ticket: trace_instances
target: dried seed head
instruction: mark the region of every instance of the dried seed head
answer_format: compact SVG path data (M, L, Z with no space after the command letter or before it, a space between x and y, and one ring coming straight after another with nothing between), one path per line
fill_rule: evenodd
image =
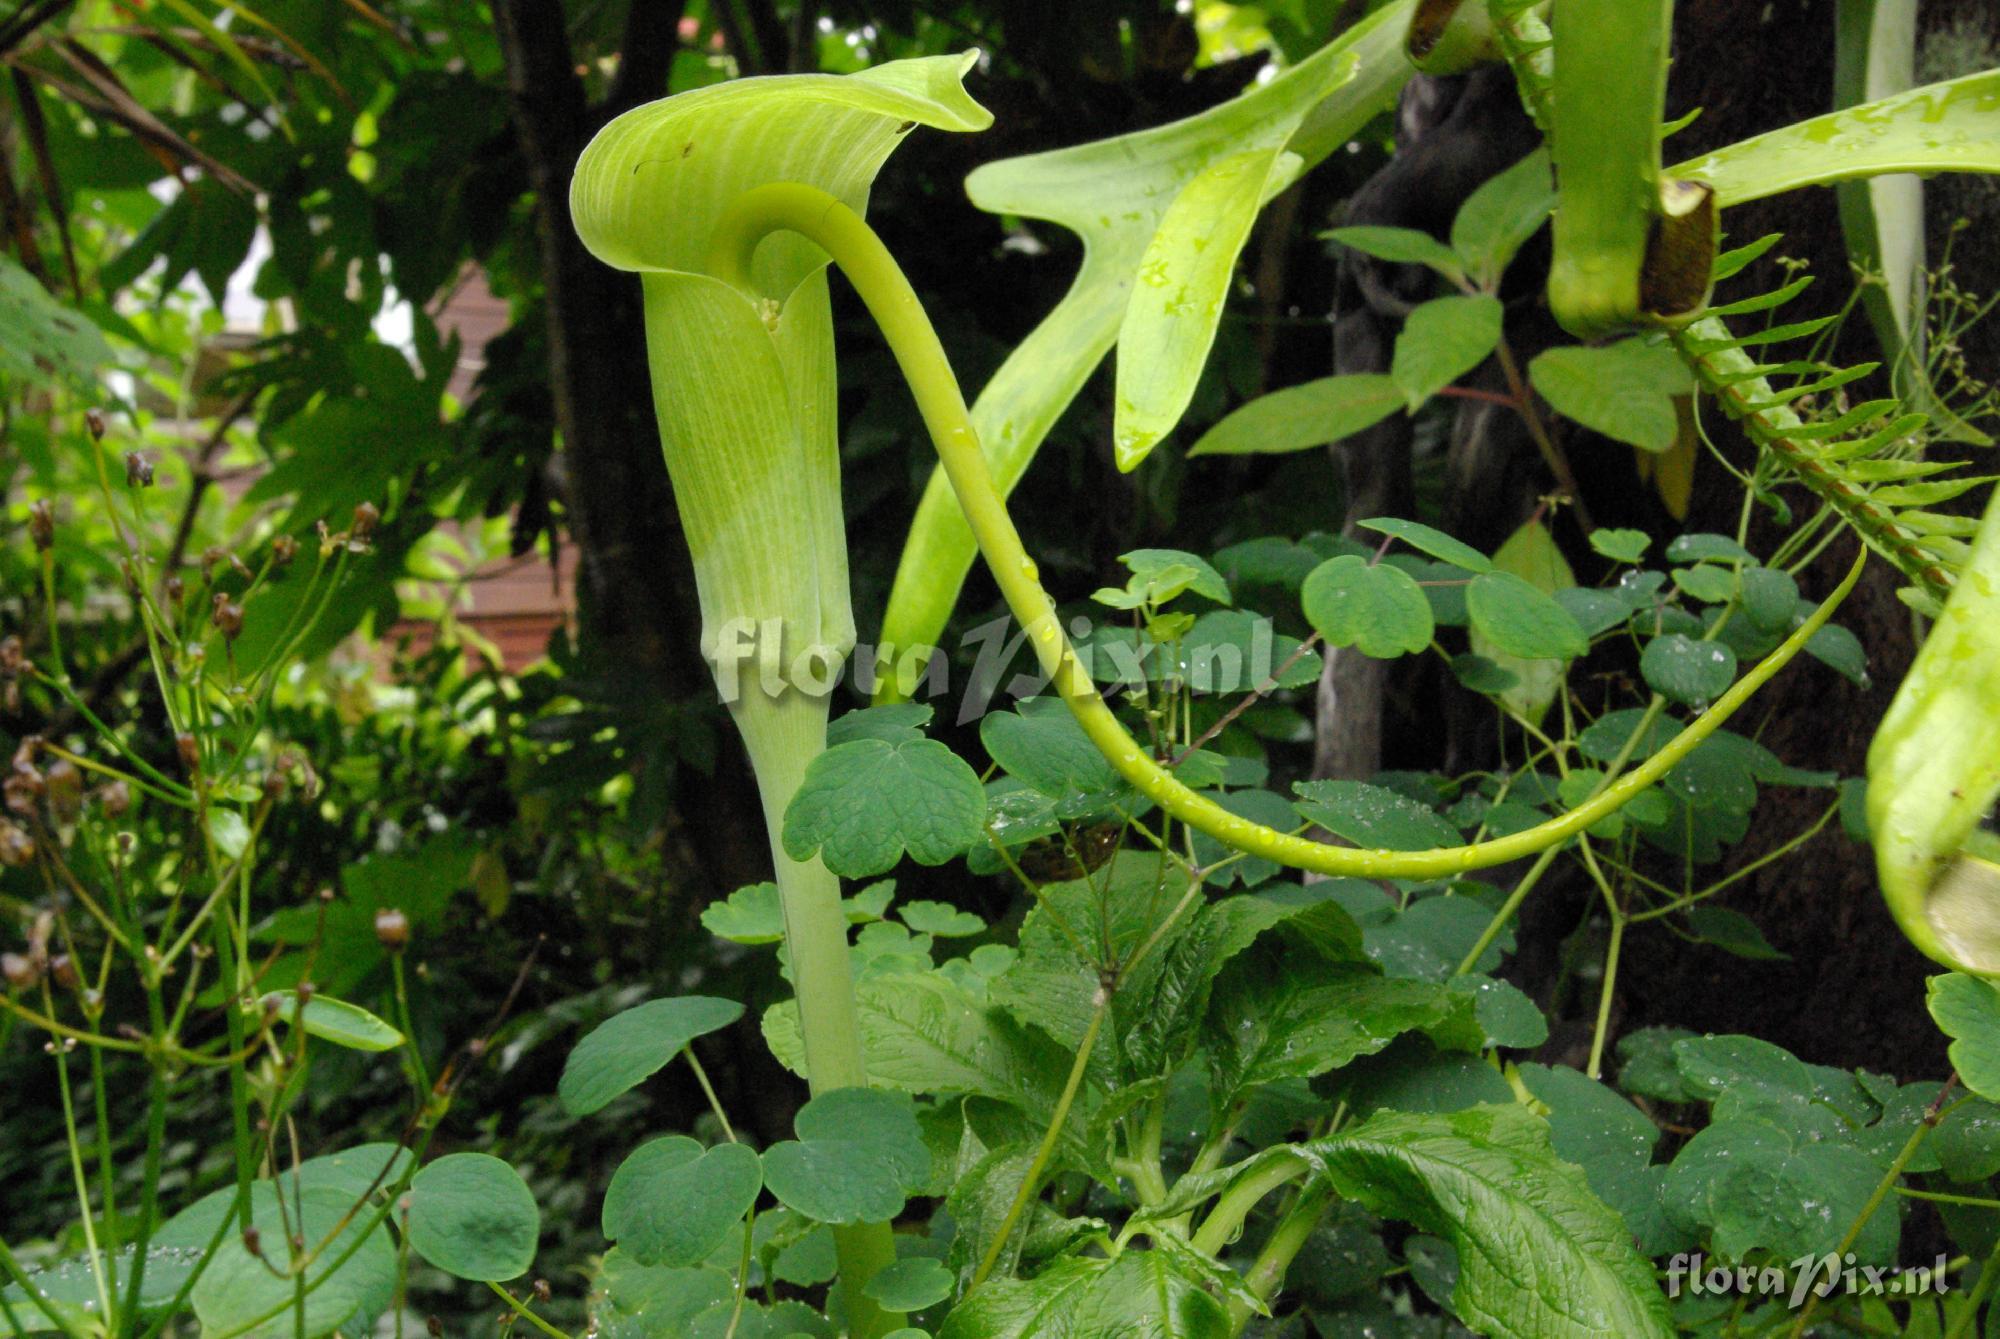
M30 956L12 952L0 954L0 974L9 990L17 992L29 990L39 984L42 975L37 962Z
M212 608L212 622L228 642L233 642L242 631L244 614L242 605L231 600L225 594L219 593L214 597Z
M212 579L214 568L227 559L227 551L220 546L210 545L203 550L200 560L200 566L204 580Z
M59 987L66 990L75 990L79 983L79 977L71 957L67 954L57 954L50 959L48 968L50 979Z
M258 1228L253 1224L247 1224L242 1231L242 1242L247 1253L254 1258L261 1258L261 1237Z
M51 814L59 824L73 824L80 815L83 801L83 781L80 771L66 759L59 758L49 764L44 775L47 801Z
M52 504L48 499L41 499L31 505L29 519L30 534L37 551L47 552L54 544L55 520Z
M552 1289L548 1280L544 1278L537 1278L534 1282L534 1293L538 1301L546 1303L552 1299Z
M176 750L184 771L191 775L199 770L200 760L199 744L194 735L188 732L179 732L175 738Z
M168 576L163 583L163 589L170 603L177 609L182 605L185 597L185 582L180 576Z
M371 538L380 521L380 510L373 503L364 501L355 507L349 536L356 542L365 542Z
M295 537L288 535L281 535L272 541L272 558L275 566L282 569L287 566L295 559L298 549L298 542Z
M154 462L142 452L135 450L126 453L125 458L128 486L140 488L153 486L155 480L155 469Z
M398 908L386 907L375 912L373 922L375 935L381 945L392 953L400 953L407 945L410 935L410 926L406 914Z
M26 817L34 814L45 788L44 778L31 764L17 756L4 782L0 782L0 796L4 796L4 805L8 811Z
M0 866L19 868L28 864L34 859L36 848L33 839L22 829L10 823L0 821Z
M85 410L85 421L87 429L94 441L101 441L106 431L106 421L101 411L95 407Z
M131 807L131 790L124 780L115 780L99 788L96 793L97 799L105 815L115 819L123 816Z

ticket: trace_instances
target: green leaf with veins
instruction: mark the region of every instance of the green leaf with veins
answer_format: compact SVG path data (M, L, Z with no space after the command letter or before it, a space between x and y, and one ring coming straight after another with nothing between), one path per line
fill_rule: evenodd
M1362 782L1330 779L1297 783L1295 788L1301 798L1295 806L1304 818L1360 847L1396 850L1425 850L1464 844L1458 832L1437 812L1406 795Z
M708 1148L686 1136L668 1136L645 1143L626 1157L612 1177L602 1208L602 1234L643 1264L683 1267L702 1263L735 1234L763 1185L758 1154L743 1144L727 1143Z
M743 1015L743 1006L735 1001L703 996L678 996L650 1001L614 1015L587 1034L568 1054L557 1091L564 1108L572 1115L587 1115L596 1112L664 1067L694 1039L727 1027Z
M1458 1318L1476 1331L1551 1339L1668 1339L1675 1331L1649 1263L1634 1250L1624 1224L1591 1193L1583 1174L1553 1153L1546 1124L1520 1106L1496 1106L1432 1116L1384 1114L1305 1146L1340 1193L1385 1216L1406 1221L1453 1244L1460 1264L1451 1300Z
M1464 265L1453 249L1424 232L1408 228L1373 225L1357 225L1336 228L1321 234L1323 238L1368 256L1393 263L1425 265L1454 284L1465 278Z
M908 1097L876 1089L842 1088L818 1095L801 1108L793 1123L799 1139L774 1144L762 1154L763 1181L780 1202L810 1218L832 1224L888 1221L900 1212L908 1196L921 1192L929 1177L930 1157Z
M1555 202L1552 174L1547 151L1538 149L1478 186L1462 203L1451 228L1451 245L1478 284L1492 288L1520 248L1547 223Z
M1967 1089L1989 1099L2000 1098L2000 995L1991 982L1961 973L1949 973L1929 978L1926 1005L1936 1025L1952 1039L1948 1056Z
M486 1154L465 1152L449 1154L425 1165L412 1180L407 1196L407 1231L410 1248L433 1265L458 1279L502 1282L525 1274L533 1263L540 1237L541 1216L531 1191L511 1164Z
M1738 660L1728 646L1718 641L1694 639L1676 632L1651 639L1641 653L1640 670L1647 684L1672 702L1702 707L1715 700L1735 681Z
M886 1310L901 1313L913 1312L934 1305L950 1296L956 1284L953 1276L937 1259L912 1255L885 1266L867 1285L863 1292Z
M1409 574L1390 564L1373 564L1352 554L1332 558L1313 570L1302 587L1301 602L1308 620L1334 648L1354 647L1365 655L1384 659L1420 652L1429 646L1435 627L1431 606L1423 590Z
M1177 1258L1159 1250L1126 1249L1114 1260L1066 1257L1029 1280L1000 1279L989 1282L957 1304L939 1332L938 1339L1041 1339L1058 1334L1143 1339L1225 1339L1233 1332L1222 1305Z
M1469 545L1433 528L1416 522L1390 517L1380 517L1354 522L1357 527L1393 537L1418 550L1444 562L1474 573L1492 570L1493 561Z
M786 811L782 845L793 859L804 861L817 854L829 869L844 876L863 877L885 873L906 854L923 865L939 865L961 854L982 836L985 796L976 773L944 744L921 738L892 743L867 737L831 748L814 759Z
M717 937L740 944L752 946L776 943L783 939L784 930L779 890L775 884L767 881L738 888L725 899L712 902L701 913L701 924Z
M1411 412L1490 356L1501 338L1503 308L1498 299L1484 294L1440 297L1421 304L1408 314L1394 344L1390 374Z
M1692 393L1692 375L1674 349L1639 337L1604 346L1564 346L1544 351L1529 364L1529 378L1536 391L1561 415L1603 436L1655 453L1667 451L1679 436L1679 417L1674 398Z

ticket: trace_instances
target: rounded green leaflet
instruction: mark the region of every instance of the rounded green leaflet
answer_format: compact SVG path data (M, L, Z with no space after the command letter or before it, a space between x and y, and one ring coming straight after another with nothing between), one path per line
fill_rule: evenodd
M1429 526L1390 516L1355 521L1355 526L1399 539L1410 546L1444 562L1478 573L1493 570L1492 560L1471 546Z
M1988 980L1956 972L1930 978L1927 990L1927 1008L1939 1028L1953 1039L1949 1049L1949 1059L1967 1089L1989 1099L2000 1098L2000 991Z
M1473 627L1496 648L1523 659L1567 659L1586 654L1589 643L1576 619L1545 592L1513 573L1497 571L1476 576L1467 589L1467 606Z
M1733 651L1721 641L1699 640L1676 632L1650 639L1641 655L1640 670L1647 684L1668 699L1679 703L1700 706L1712 701L1728 688L1737 674L1737 660Z
M311 1339L328 1335L358 1315L374 1315L389 1304L394 1294L396 1273L395 1252L389 1238L368 1213L353 1213L354 1197L330 1186L285 1187L283 1209L269 1183L259 1183L260 1194L253 1195L252 1220L269 1258L251 1255L240 1233L227 1232L189 1298L206 1334L230 1334L242 1339L290 1339L299 1332L294 1279L273 1274L272 1260L284 1261L286 1234L294 1230L312 1246L321 1246L320 1263L309 1270L303 1332Z
M687 1136L670 1136L645 1143L626 1158L610 1181L602 1212L602 1233L642 1264L689 1268L704 1261L732 1234L755 1201L763 1183L758 1155L746 1146L734 1142L707 1148Z
M865 1292L886 1310L904 1313L917 1311L942 1301L951 1295L954 1285L953 1275L940 1261L928 1257L914 1256L901 1259L883 1269L867 1286Z
M502 1282L523 1275L533 1263L540 1232L540 1213L531 1191L511 1165L487 1154L456 1152L427 1165L414 1177L407 1198L407 1234L410 1247L433 1265L454 1277L474 1281Z
M1375 658L1389 658L1423 651L1432 640L1435 624L1430 604L1416 580L1398 567L1371 563L1351 553L1332 558L1309 573L1302 589L1302 605L1308 620L1332 647L1353 647Z
M920 1190L929 1178L930 1157L908 1097L873 1089L845 1088L821 1094L801 1109L794 1122L798 1140L776 1143L762 1154L764 1183L781 1202L811 1219L834 1224L887 1221L900 1212L908 1197Z
M704 996L684 996L650 1001L619 1013L595 1028L571 1051L559 1082L558 1095L565 1109L574 1115L591 1115L665 1066L695 1038L733 1024L744 1013L740 1002Z
M1493 352L1501 337L1503 308L1498 298L1483 294L1440 297L1421 304L1409 313L1395 343L1390 376L1404 397L1406 407L1413 412L1430 397L1481 363Z
M849 878L871 876L889 871L906 853L921 864L939 865L961 854L981 836L986 798L975 771L941 742L919 738L894 743L866 737L830 749L813 760L784 814L783 847L791 859L805 861L817 853L827 868Z

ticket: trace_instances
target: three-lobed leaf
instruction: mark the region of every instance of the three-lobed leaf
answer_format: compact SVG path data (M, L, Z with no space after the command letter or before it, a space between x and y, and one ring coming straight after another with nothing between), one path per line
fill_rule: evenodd
M892 743L879 738L860 738L829 749L814 759L785 812L782 844L793 860L808 860L817 853L828 868L843 876L864 877L888 872L906 853L921 864L938 865L959 855L979 838L985 811L985 794L973 769L942 743L918 737Z

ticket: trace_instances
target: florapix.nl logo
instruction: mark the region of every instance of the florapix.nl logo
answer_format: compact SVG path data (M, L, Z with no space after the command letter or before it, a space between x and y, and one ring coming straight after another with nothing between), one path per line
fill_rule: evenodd
M1810 1296L1825 1298L1837 1292L1854 1296L1908 1297L1949 1292L1947 1258L1940 1254L1933 1264L1904 1267L1875 1266L1860 1262L1854 1253L1799 1256L1787 1264L1769 1263L1761 1265L1712 1263L1700 1253L1675 1254L1668 1261L1665 1283L1667 1296L1677 1299L1683 1294L1782 1297L1791 1308L1803 1307Z

